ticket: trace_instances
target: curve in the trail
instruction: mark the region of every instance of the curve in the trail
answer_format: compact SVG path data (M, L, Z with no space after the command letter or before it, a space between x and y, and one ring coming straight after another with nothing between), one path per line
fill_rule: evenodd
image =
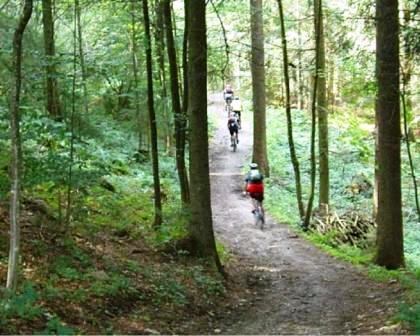
M338 334L384 333L384 329L380 329L392 313L396 302L398 289L391 284L379 284L371 281L355 267L330 257L296 235L286 226L278 224L268 216L264 231L254 226L251 203L241 193L244 183L242 173L246 170L252 147L252 131L249 113L244 112L243 127L239 135L239 146L236 152L231 151L222 98L212 94L209 110L212 119L217 122L217 129L210 146L210 169L212 197L212 207L216 236L239 258L253 265L256 273L268 273L272 281L265 295L245 311L237 314L226 326L220 326L221 333L228 334Z

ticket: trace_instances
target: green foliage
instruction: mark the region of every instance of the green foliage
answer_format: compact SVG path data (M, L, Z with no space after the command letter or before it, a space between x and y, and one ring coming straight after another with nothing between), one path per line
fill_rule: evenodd
M401 271L395 270L388 270L382 267L376 266L378 265L371 264L368 269L368 273L371 278L377 281L379 281L384 282L401 278Z
M226 290L220 277L221 276L215 277L217 276L210 276L204 273L204 270L202 266L196 266L191 269L192 277L200 289L201 288L205 289L208 295L220 295L224 294Z
M168 276L166 276L159 279L159 281L152 285L153 290L155 295L153 299L155 304L159 304L162 302L171 302L177 305L184 305L188 303L188 301L185 287L179 282L175 279Z
M366 126L372 128L372 121L368 123L362 124L362 120L348 111L343 111L344 115L340 118L337 116L334 121L340 129L337 135L337 141L333 141L333 144L338 144L342 148L341 151L346 155L350 155L345 159L352 159L350 154L356 154L357 161L361 161L363 163L372 163L372 159L374 154L373 149L373 135L361 127Z
M337 232L331 231L325 234L321 234L316 232L302 233L302 235L316 245L320 247L331 255L347 261L353 264L358 265L367 265L371 262L373 254L356 246L352 246L344 244L336 244L335 239Z
M132 295L137 294L137 289L134 287L131 279L121 274L114 273L107 276L103 279L97 279L91 284L90 292L100 297L110 296L113 297L122 296L126 297Z
M81 279L83 277L83 273L82 273L77 269L73 266L73 259L67 256L61 255L56 258L56 259L52 265L52 269L54 273L61 277L68 279L73 280Z
M25 282L22 287L22 290L18 293L10 296L6 295L0 302L0 326L7 324L7 321L12 318L18 318L26 320L31 321L41 316L43 312L41 306L37 302L39 298L39 295L35 289L33 283L29 282Z
M232 257L232 256L226 248L222 243L216 240L216 250L218 254L222 264L225 264L229 262Z
M414 306L410 306L410 305L405 304L400 307L400 311L397 317L399 319L407 322L414 326L414 334L418 335L419 333L420 335L420 304L415 304Z
M46 327L46 329L40 334L47 335L73 335L77 333L71 328L67 326L57 317L54 317L48 321Z

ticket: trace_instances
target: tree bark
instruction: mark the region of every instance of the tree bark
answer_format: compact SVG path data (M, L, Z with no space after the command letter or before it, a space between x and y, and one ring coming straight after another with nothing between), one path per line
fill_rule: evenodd
M156 43L155 44L155 49L157 58L157 62L159 66L159 79L161 90L162 100L163 104L161 104L162 108L165 125L164 129L165 133L164 135L166 140L166 149L167 153L172 153L172 144L173 146L171 127L171 116L169 115L168 102L168 94L166 78L165 55L165 47L164 38L165 40L164 26L163 0L157 0L154 5L155 7L155 25L154 34Z
M84 54L83 45L83 38L81 20L81 9L79 0L75 0L76 11L77 27L78 46L79 52L80 66L82 78L83 96L84 111L87 117L89 113L88 93L87 86L87 74L86 70Z
M376 74L378 86L376 105L376 117L378 129L377 153L378 207L376 216L377 230L377 248L376 263L390 269L395 269L404 265L401 189L401 172L400 143L401 137L400 118L399 81L399 32L398 9L398 0L376 0L376 18L377 22L376 51Z
M33 3L32 0L25 0L23 11L13 36L13 45L12 68L13 72L10 103L11 144L11 188L10 211L10 244L8 265L7 282L6 287L10 290L14 292L16 288L18 277L18 272L20 249L20 224L19 219L22 164L22 156L20 126L20 98L21 88L22 46L23 34L32 14Z
M170 73L171 87L172 105L174 113L175 134L176 154L176 162L180 186L182 203L185 205L189 204L190 199L189 196L189 186L188 177L185 164L185 140L186 119L182 112L180 98L180 91L178 77L178 71L176 51L172 30L172 24L170 0L163 0L163 9L165 25L167 46L168 57Z
M303 73L302 48L302 28L300 7L300 3L296 1L297 11L297 32L298 36L297 38L298 42L297 59L297 92L298 108L302 111L305 107L306 100L305 97L306 95L304 91Z
M406 145L407 152L411 175L413 182L414 193L415 201L417 211L417 215L420 223L420 205L418 197L418 190L416 174L411 152L409 135L407 117L407 111L406 100L404 86L403 84L403 91L401 94L401 98L403 111L404 137Z
M191 128L190 135L190 181L191 203L191 216L189 229L195 252L198 255L204 257L213 261L215 266L221 271L222 267L217 253L213 229L210 190L208 143L207 95L207 52L206 29L206 19L205 12L206 4L205 0L194 0L188 2L189 12L188 50L188 73L189 87L193 87L195 91L189 90L189 116Z
M250 0L251 26L251 44L252 48L251 53L251 66L252 82L254 121L253 144L253 156L252 160L257 163L265 176L269 177L269 166L267 154L266 137L266 102L265 85L264 36L263 29L262 0Z
M51 0L42 0L43 21L44 41L44 46L46 62L45 70L46 78L46 108L50 116L56 119L61 119L61 114L59 100L58 87L56 75L55 56L54 25L52 11L52 4Z
M301 183L299 162L296 153L294 144L293 133L293 125L291 113L290 91L288 66L289 62L288 59L287 44L284 21L283 8L282 4L282 0L277 0L279 8L280 21L281 29L281 34L283 54L283 59L284 79L286 95L286 109L287 125L289 148L293 167L295 176L295 181L297 201L299 212L300 218L303 219L305 215L304 204L303 206L302 196Z
M311 164L310 179L310 190L307 207L305 214L305 217L303 225L304 230L308 230L312 213L313 201L315 192L316 170L315 145L316 121L316 109L318 93L318 87L319 73L318 73L320 58L320 44L321 20L314 20L315 29L315 72L313 82L312 100L311 113L311 129L310 160ZM322 4L321 0L318 0L315 4L319 8L314 10L320 12Z
M189 19L188 21L189 13L189 0L184 0L184 15L185 19L183 39L182 58L182 65L183 87L182 110L183 115L186 120L186 127L188 122L187 117L188 119L188 60L188 41ZM183 142L184 140L184 147L186 143L186 129L185 129Z
M131 16L132 34L131 39L132 37L132 62L134 82L134 101L137 130L138 144L138 154L140 155L142 148L142 133L143 135L142 128L141 119L140 104L139 89L138 68L138 64L137 51L138 53L137 44L136 24L135 19L135 4L133 0L131 3Z
M319 40L318 53L319 58L317 71L318 75L317 102L318 125L319 171L319 208L324 215L327 215L329 200L329 176L328 133L328 110L326 96L326 78L325 45L323 22L322 0L315 0L314 7L315 27L318 27Z
M155 211L154 226L160 226L162 223L162 213L161 194L159 172L158 144L157 141L157 132L156 119L154 107L153 79L152 60L152 55L150 27L148 0L143 0L143 15L145 34L146 57L147 77L147 101L149 116L150 131L152 158L152 162L154 185L154 201Z
M414 61L415 53L415 49L412 44L413 42L408 39L406 34L403 34L403 54L402 68L402 80L405 90L406 111L412 112L412 101L410 85L415 63ZM409 27L412 20L413 20L411 12L410 7L409 1L404 1L403 6L403 24L407 27Z

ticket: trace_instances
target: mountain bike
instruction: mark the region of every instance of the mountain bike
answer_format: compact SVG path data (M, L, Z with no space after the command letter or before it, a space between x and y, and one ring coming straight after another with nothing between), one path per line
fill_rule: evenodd
M255 225L260 227L261 230L263 230L265 222L265 217L264 212L262 206L262 202L258 200L254 199L253 198L254 210L251 212L253 212L255 220Z
M233 133L233 135L231 135L231 145L233 152L236 152L237 148L238 141L237 134L238 133Z

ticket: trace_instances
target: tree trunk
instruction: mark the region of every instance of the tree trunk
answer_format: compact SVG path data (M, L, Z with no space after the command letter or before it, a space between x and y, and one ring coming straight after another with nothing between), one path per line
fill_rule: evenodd
M149 13L147 0L143 0L143 9L145 36L147 77L147 97L148 95L147 103L148 107L151 139L152 162L154 183L154 197L155 213L154 226L160 226L162 222L162 215L161 194L159 172L158 144L157 141L157 132L156 119L154 107L153 79L152 64L152 55Z
M300 3L296 2L298 16L297 19L298 20L297 25L298 42L297 59L297 82L298 108L302 111L305 107L305 98L306 94L304 92L303 71L302 50L301 51L302 45L302 28L300 7Z
M183 86L182 111L182 112L186 121L185 125L187 128L188 108L188 51L188 42L189 20L188 21L189 13L189 0L184 0L184 12L185 22L183 39L182 58L182 64ZM184 132L184 147L186 144L186 132Z
M318 123L319 167L319 208L324 215L327 215L329 200L329 176L328 133L328 113L326 97L326 89L325 44L323 22L322 0L315 0L314 5L315 27L319 27L318 35L319 33L318 67L316 70L318 74L317 103Z
M137 129L138 143L138 153L140 156L142 149L142 138L143 130L141 121L140 102L139 91L138 66L137 51L138 53L137 46L137 40L135 18L135 4L133 0L131 3L131 14L132 36L132 62L134 82L134 100L135 112Z
M410 85L412 74L414 69L414 65L415 49L412 44L414 43L407 38L406 34L403 34L403 63L401 68L402 72L402 80L405 90L406 110L410 113L412 110L412 101ZM410 8L410 5L408 1L405 1L403 7L403 22L404 26L409 27L412 20L413 20Z
M197 255L213 260L215 266L220 270L222 270L219 258L216 249L213 229L210 190L208 143L207 97L207 52L206 29L206 19L205 12L206 4L205 0L194 0L188 2L189 12L188 53L188 73L189 87L193 87L195 91L189 91L189 114L191 126L190 137L190 177L191 209L190 232L195 251Z
M378 128L377 154L378 206L376 217L377 229L377 248L376 263L390 269L395 269L404 265L403 238L403 230L401 202L400 139L401 141L399 86L399 32L398 9L398 0L376 0L376 7L377 32L376 41L376 73L378 85L378 91L376 105L376 117Z
M44 39L44 46L46 62L45 70L46 72L46 108L50 116L57 119L61 119L61 114L59 100L58 87L56 75L55 56L54 25L52 11L52 4L51 0L42 0L43 21Z
M311 129L310 160L311 164L310 179L310 190L308 202L304 220L303 227L306 231L309 227L310 221L312 213L313 202L315 190L316 172L315 145L316 121L316 109L318 93L318 85L319 75L318 71L319 67L320 57L321 20L314 20L315 29L315 73L313 79L312 103L311 110ZM314 3L314 6L319 6L315 11L321 12L322 2L319 0Z
M20 247L20 225L19 221L20 199L22 164L22 157L20 127L20 97L21 87L22 45L23 35L28 22L31 17L33 5L32 0L25 0L23 11L14 33L13 42L12 68L13 72L10 103L11 144L12 151L11 154L11 183L10 218L10 244L8 265L7 282L6 287L14 292L16 288L17 282Z
M73 203L72 200L73 178L73 171L75 148L74 144L75 136L74 132L75 128L76 106L76 92L77 70L77 46L78 42L77 31L77 4L75 1L74 5L73 40L73 66L71 100L70 130L70 142L69 155L68 174L67 197L66 222L65 231L66 235L71 225Z
M176 154L176 162L180 186L182 203L186 206L189 202L189 191L188 178L185 163L185 141L181 141L185 138L186 121L181 109L180 96L180 91L178 79L178 71L176 51L172 30L172 25L170 0L163 0L163 7L166 35L168 58L170 71L171 87L172 105L174 113L175 134Z
M83 96L84 112L87 117L89 113L88 94L87 85L86 80L87 82L87 76L84 55L83 44L83 40L81 20L81 9L79 0L75 0L76 11L77 27L78 46L79 52L80 65L82 78Z
M154 33L156 44L155 42L155 47L157 59L159 67L159 80L161 89L162 101L162 105L161 103L165 125L164 129L165 133L164 135L166 140L166 149L167 153L172 153L172 145L171 116L169 115L168 102L168 96L166 78L165 56L164 55L165 51L164 34L164 25L163 0L157 0L155 3L155 26Z
M304 218L305 214L302 198L301 184L299 163L298 159L296 155L293 136L293 129L291 113L290 91L289 78L288 63L289 65L288 57L286 35L285 30L282 0L278 0L279 11L281 28L281 34L283 54L283 59L284 79L286 95L286 109L287 125L289 148L293 167L295 176L295 181L297 201L300 217L302 219Z
M250 0L251 14L251 44L252 48L251 53L251 67L252 79L253 101L254 121L253 144L253 156L252 160L257 163L265 176L269 177L269 167L266 144L266 106L265 83L264 52L264 42L262 6L262 0Z

